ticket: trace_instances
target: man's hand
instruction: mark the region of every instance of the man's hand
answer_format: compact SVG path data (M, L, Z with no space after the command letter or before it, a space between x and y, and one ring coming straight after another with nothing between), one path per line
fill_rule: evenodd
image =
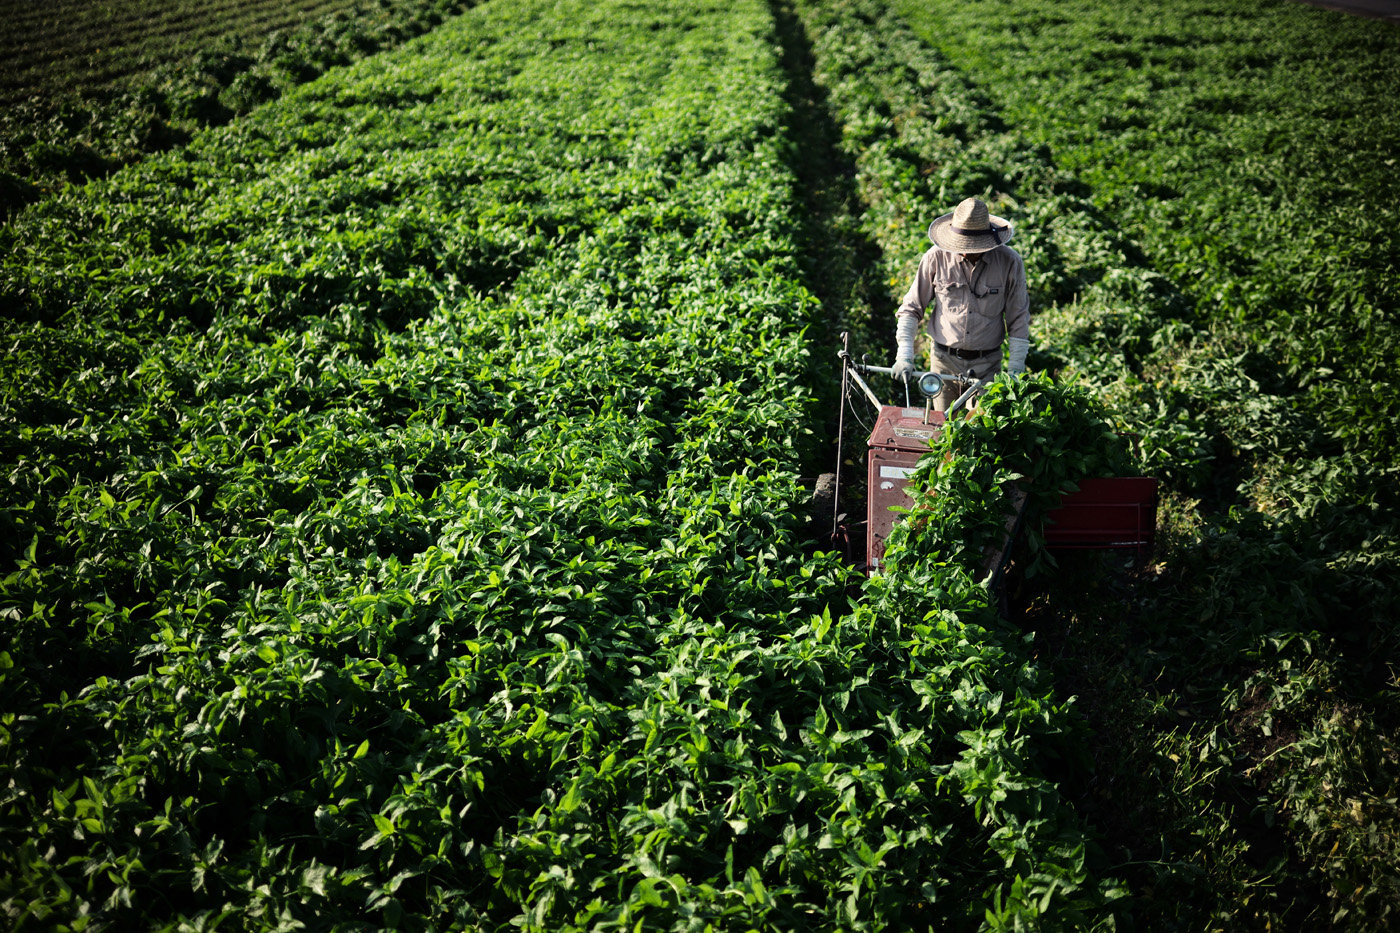
M912 380L915 369L915 365L913 361L908 359L897 359L893 365L893 378L898 382L907 382Z

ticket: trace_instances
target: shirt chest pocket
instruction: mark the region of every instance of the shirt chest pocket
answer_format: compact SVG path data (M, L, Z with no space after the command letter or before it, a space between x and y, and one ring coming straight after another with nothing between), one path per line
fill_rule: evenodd
M967 314L971 309L969 304L971 295L969 289L965 284L955 281L941 281L935 280L934 287L939 305L945 313L956 314Z

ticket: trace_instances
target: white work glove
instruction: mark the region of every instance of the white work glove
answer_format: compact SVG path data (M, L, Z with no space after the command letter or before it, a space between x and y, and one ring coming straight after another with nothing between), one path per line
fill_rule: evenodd
M908 382L916 371L915 360L915 339L920 319L908 312L903 312L898 315L896 334L897 349L896 360L893 366L893 376L896 381Z
M1011 374L1023 374L1026 369L1026 359L1029 348L1029 340L1025 338L1017 338L1011 337L1009 341L1009 357L1007 369Z

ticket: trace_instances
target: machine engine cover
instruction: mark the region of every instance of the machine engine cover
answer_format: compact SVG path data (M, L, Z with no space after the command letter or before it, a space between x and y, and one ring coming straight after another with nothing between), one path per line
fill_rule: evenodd
M920 408L897 406L882 406L868 442L867 531L867 571L878 571L883 561L886 540L901 515L889 510L893 507L911 508L913 502L907 492L908 478L922 455L928 452L929 444L941 432L944 421L943 413Z

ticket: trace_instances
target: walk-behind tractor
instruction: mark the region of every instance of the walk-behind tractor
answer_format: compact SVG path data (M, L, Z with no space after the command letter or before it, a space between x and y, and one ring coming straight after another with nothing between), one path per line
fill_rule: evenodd
M857 362L846 347L839 352L842 368L841 411L838 427L838 460L834 483L832 541L843 542L852 561L868 573L880 572L889 535L903 513L892 510L914 505L907 489L910 475L948 419L965 415L987 383L973 373L966 377L930 372L915 372L912 379L894 390L904 397L895 404L884 404L864 377L874 374L892 376L892 368ZM1108 549L1132 552L1137 559L1144 559L1153 548L1157 503L1157 479L1148 477L1111 477L1082 480L1077 491L1063 495L1060 506L1046 515L1045 542L1050 549ZM859 390L876 412L866 449L866 513L864 521L846 522L841 507L842 462L847 410ZM989 586L1000 591L1012 550L1023 526L1026 496L1016 496L1017 512L1008 519L1001 549L988 556L986 568ZM961 380L965 389L944 413L933 410L933 401L947 382Z

